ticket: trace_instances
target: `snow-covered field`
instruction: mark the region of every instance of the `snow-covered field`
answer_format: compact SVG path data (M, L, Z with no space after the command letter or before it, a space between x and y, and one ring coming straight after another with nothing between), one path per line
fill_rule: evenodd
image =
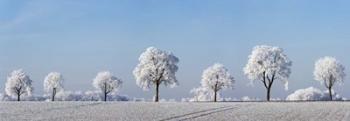
M110 102L106 103L102 102L19 102L0 102L0 120L3 121L39 120L62 121L102 121L106 120L115 121L119 120L126 121L142 121L140 120L151 121L189 120L208 121L231 120L240 121L272 121L276 120L315 121L350 121L350 102L273 102L269 103L263 102L236 102L214 103L176 103L166 102L162 103L140 102Z

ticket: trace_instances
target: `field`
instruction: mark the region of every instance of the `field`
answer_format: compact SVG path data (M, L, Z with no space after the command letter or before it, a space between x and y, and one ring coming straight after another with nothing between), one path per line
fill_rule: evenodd
M103 120L115 121L119 120L126 121L139 121L143 120L148 121L179 121L191 120L206 121L218 121L222 120L245 121L272 121L276 120L315 121L350 121L350 102L273 102L269 103L263 102L236 102L214 103L173 103L169 102L163 103L139 102L67 102L0 102L0 121L7 121L41 120L60 121L105 121Z

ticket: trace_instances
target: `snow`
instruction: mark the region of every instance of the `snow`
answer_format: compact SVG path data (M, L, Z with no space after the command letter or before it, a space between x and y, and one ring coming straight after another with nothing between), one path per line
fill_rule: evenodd
M103 121L130 120L136 121L139 120L150 121L154 120L165 121L191 120L198 121L228 120L261 121L275 121L286 120L291 121L296 120L333 121L350 120L350 102L267 102L246 102L206 103L182 103L168 102L162 103L140 102L59 102L0 102L0 120L7 121L41 120L60 121L75 121L79 120L90 121Z

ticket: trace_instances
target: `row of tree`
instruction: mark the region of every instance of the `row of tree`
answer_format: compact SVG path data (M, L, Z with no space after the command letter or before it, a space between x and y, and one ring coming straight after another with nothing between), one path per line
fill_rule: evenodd
M32 81L28 75L21 69L17 70L15 70L11 73L7 79L6 85L5 86L5 90L6 94L13 97L17 97L17 101L20 101L22 95L31 95L33 89L32 85ZM99 72L93 81L93 86L101 92L102 92L104 96L103 99L105 102L107 99L107 95L112 92L117 90L121 87L122 83L122 81L116 77L111 74L111 73L107 71L105 72ZM58 92L63 91L63 81L64 81L63 77L60 73L56 72L51 72L45 77L44 84L44 91L46 95L50 95L51 97L51 101L55 101L55 97Z
M285 88L288 89L288 79L291 73L292 61L287 57L282 48L271 46L261 45L253 48L252 52L249 56L248 62L243 70L245 75L252 81L260 81L266 89L266 100L270 101L271 89L273 84L277 79L285 83ZM143 52L139 58L139 63L134 70L133 73L136 79L136 83L141 89L148 90L153 87L155 88L155 94L154 101L159 102L159 86L164 85L168 87L174 87L178 85L178 81L175 75L178 69L179 59L170 52L164 51L153 47L149 47ZM222 64L217 63L202 72L203 73L200 88L194 88L195 96L208 95L212 97L215 103L217 100L218 92L223 89L233 88L235 82L234 78ZM339 61L332 57L323 57L316 62L314 73L315 80L319 81L326 86L329 92L330 99L332 100L332 89L335 83L342 82L345 76L344 72L345 68ZM20 101L21 94L30 95L33 89L32 86L32 80L21 69L14 71L8 76L5 89L6 94L15 97L17 96L17 100ZM93 82L93 86L102 92L104 100L105 102L109 93L116 91L122 86L122 80L114 76L109 72L99 72ZM44 89L46 94L51 95L51 100L54 101L56 93L63 90L63 78L61 74L57 72L53 72L48 74L44 81Z
M270 101L271 94L271 90L273 83L277 80L283 81L285 85L285 89L288 89L288 79L291 73L291 69L292 63L284 53L282 48L270 46L262 45L254 47L252 52L249 56L248 62L243 70L245 75L251 80L251 84L254 81L260 81L266 89L266 100ZM203 72L202 78L201 87L193 89L191 92L195 94L195 98L200 99L206 96L212 97L214 102L217 100L217 92L221 89L232 88L234 81L224 66L220 64L215 64L214 66L210 67ZM314 79L318 81L325 86L328 90L329 96L331 101L333 96L332 89L335 84L344 80L345 74L345 67L338 61L335 58L326 56L327 57L320 58L315 64L314 75Z
M270 102L271 92L274 81L279 80L285 83L285 88L288 89L288 79L291 73L292 62L284 52L282 48L278 47L263 45L254 47L246 65L243 70L245 75L252 81L260 81L266 89L266 100ZM138 85L144 89L148 89L152 86L155 86L156 91L155 101L157 102L159 98L159 85L163 84L166 86L174 86L178 84L175 74L178 69L177 64L179 59L169 52L163 51L153 47L149 47L139 58L140 64L135 68L134 73ZM222 89L233 88L235 81L223 64L215 64L203 72L200 88L194 88L195 96L208 95L212 96L214 102L217 101L217 93ZM335 58L326 56L320 59L315 63L314 78L318 81L325 85L329 92L330 100L332 100L332 89L335 83L343 81L345 76L345 67L338 61Z

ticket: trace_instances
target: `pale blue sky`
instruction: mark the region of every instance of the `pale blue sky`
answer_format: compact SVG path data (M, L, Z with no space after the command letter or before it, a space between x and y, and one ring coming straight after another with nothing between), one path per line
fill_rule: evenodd
M161 88L160 98L173 98L190 97L189 92L192 88L199 86L202 70L216 62L224 63L237 80L235 90L224 91L224 97L233 97L238 98L245 96L265 98L265 90L260 82L256 82L254 87L247 85L249 81L243 74L242 69L245 65L252 48L256 45L264 44L282 47L293 62L292 73L290 80L290 90L284 91L283 86L280 82L273 84L273 97L285 98L289 94L298 89L312 86L324 89L318 82L314 81L312 74L314 63L318 58L325 56L333 56L340 60L346 67L350 68L350 58L348 52L350 52L350 13L350 2L346 1L312 0L224 0L220 1L208 0L55 0L0 0L0 92L4 92L6 77L12 70L22 68L29 74L34 81L35 93L42 94L42 85L45 75L52 71L57 71L62 73L66 79L65 86L67 90L93 90L91 83L98 71L110 70L118 77L123 78L124 84L120 93L135 97L151 98L154 91L144 92L137 87L132 72L138 61L138 57L145 48L151 46L170 51L180 58L179 69L177 76L180 83L179 87L173 88ZM346 97L350 97L350 83L347 77L343 86L336 86L335 90ZM346 73L350 75L348 69Z

